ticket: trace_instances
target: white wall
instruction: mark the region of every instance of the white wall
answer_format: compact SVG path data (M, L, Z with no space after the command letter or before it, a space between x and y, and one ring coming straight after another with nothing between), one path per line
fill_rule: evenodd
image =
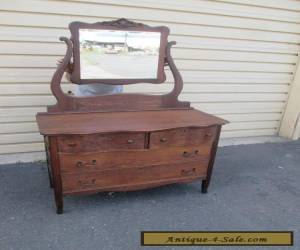
M71 21L95 22L123 17L151 25L167 25L171 30L170 40L178 41L173 53L185 83L184 92L180 99L191 101L195 107L228 119L231 123L225 126L222 134L222 138L276 135L278 131L298 58L300 39L300 2L291 0L228 0L216 1L194 0L86 0L64 1L0 0L0 156L0 164L8 161L41 159L43 148L42 138L39 134L35 120L35 112L44 111L46 106L55 102L50 92L49 81L55 69L57 59L61 58L65 51L65 45L58 40L58 36L69 36L68 25ZM154 85L129 86L126 91L160 93L165 92L171 87L169 78L167 83L160 86ZM71 85L65 84L65 90L72 89Z

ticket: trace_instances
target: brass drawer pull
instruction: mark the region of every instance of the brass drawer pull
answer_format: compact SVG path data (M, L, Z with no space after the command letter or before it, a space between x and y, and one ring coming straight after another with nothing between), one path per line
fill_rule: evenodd
M190 152L184 151L182 155L184 156L182 157L194 157L198 155L199 154L199 150L194 150L196 151Z
M191 155L192 154L186 151L183 152L183 157L190 157Z
M93 180L79 180L78 183L80 186L85 187L94 186L96 183L96 179L91 179Z
M211 132L206 132L205 136L210 137L213 135Z
M83 167L84 164L82 163L84 162L78 161L76 164L77 167Z
M134 142L134 140L130 139L128 139L127 142L129 144L133 144Z
M97 162L96 160L92 160L91 163L85 163L81 161L78 161L76 164L76 166L81 168L82 167L92 167L96 166Z
M69 141L68 146L73 147L77 146L78 145L74 142L70 142Z
M187 170L183 169L181 172L181 175L187 176L190 175L194 175L196 172L196 168L192 168L194 169Z
M160 142L166 142L168 140L166 138L162 138L161 137Z

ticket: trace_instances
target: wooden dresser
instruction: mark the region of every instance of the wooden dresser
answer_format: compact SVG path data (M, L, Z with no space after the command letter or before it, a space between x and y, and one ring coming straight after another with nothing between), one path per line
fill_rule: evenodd
M54 189L57 213L63 213L63 196L104 191L128 191L149 188L174 183L183 183L202 179L202 192L206 193L209 185L218 143L221 127L227 121L191 108L189 102L182 102L177 99L183 85L181 77L171 57L170 50L172 43L166 43L163 56L164 60L164 67L169 66L174 76L175 86L171 93L164 95L156 96L140 94L122 94L92 97L76 97L64 94L60 87L61 78L70 65L71 58L74 52L72 42L66 38L60 38L67 43L67 53L54 75L51 84L52 91L57 100L57 105L48 107L48 112L37 114L37 120L40 132L45 138L50 184ZM128 20L117 20L121 28L128 28ZM114 22L105 22L106 26L113 27ZM104 23L97 23L98 27Z

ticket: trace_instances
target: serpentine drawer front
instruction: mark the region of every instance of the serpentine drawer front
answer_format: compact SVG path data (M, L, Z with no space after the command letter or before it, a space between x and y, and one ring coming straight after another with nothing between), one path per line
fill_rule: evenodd
M184 147L171 147L163 149L155 149L131 150L103 152L81 153L60 153L59 155L61 167L61 171L67 173L80 173L88 171L95 171L113 168L119 168L135 166L158 165L168 163L177 163L195 160L193 161L208 159L210 154L211 147L207 144L201 144L203 145Z
M144 186L152 185L156 186L162 183L170 183L198 178L206 175L208 160L206 160L158 165L150 165L130 167L113 168L95 172L87 172L83 174L63 174L62 176L64 193L68 193L93 192L94 190L109 191L125 190L123 189L132 190L137 189L136 187L140 185L146 185Z
M205 128L183 128L171 129L146 133L128 133L85 135L78 136L74 135L58 137L59 155L63 188L63 192L69 194L73 193L90 192L102 190L114 190L123 189L127 185L127 189L134 190L138 185L155 186L161 185L161 183L171 183L175 181L179 181L183 182L192 178L202 177L206 175L211 151L212 143L216 134L216 127L209 127Z

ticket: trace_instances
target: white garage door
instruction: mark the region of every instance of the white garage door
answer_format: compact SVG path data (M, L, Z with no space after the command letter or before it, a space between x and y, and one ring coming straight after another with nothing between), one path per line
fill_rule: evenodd
M231 123L225 126L221 137L244 137L277 134L298 57L300 38L300 2L291 0L228 0L216 1L194 0L121 0L35 1L30 0L22 1L0 0L0 159L0 163L5 161L41 159L43 148L42 138L38 133L35 117L36 112L45 110L45 106L54 103L54 98L50 95L49 81L55 69L57 59L62 57L65 51L65 45L58 41L58 36L69 36L68 25L71 21L95 22L123 17L153 25L167 25L171 30L170 40L178 41L173 53L186 85L180 99L191 101L195 107L228 119ZM128 86L125 91L138 92L163 93L171 88L170 78L168 82L160 86L150 85ZM73 88L66 84L64 89L68 90Z

